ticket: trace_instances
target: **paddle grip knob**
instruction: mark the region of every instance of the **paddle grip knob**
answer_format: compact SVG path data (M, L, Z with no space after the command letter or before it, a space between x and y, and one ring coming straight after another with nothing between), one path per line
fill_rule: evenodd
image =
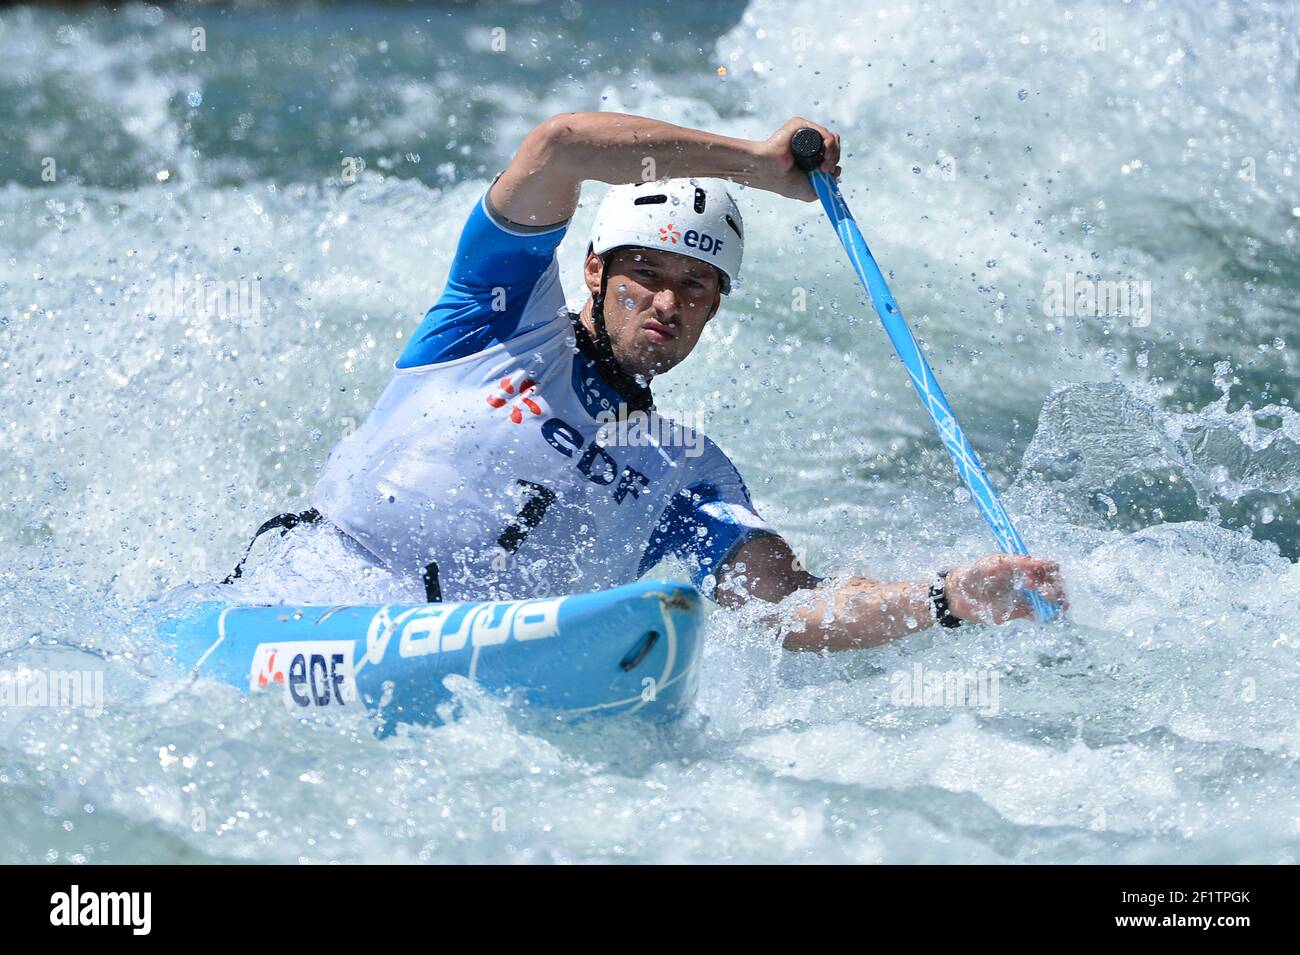
M790 148L795 160L796 165L804 172L810 172L819 167L825 156L825 146L823 138L817 130L808 127L804 127L797 130L792 136L790 142Z

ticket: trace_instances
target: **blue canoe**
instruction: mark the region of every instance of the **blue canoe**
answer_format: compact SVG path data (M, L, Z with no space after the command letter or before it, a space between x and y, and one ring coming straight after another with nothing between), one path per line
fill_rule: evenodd
M380 714L383 732L400 723L439 724L439 707L453 698L443 679L457 673L482 687L543 710L572 714L637 714L663 719L681 715L694 697L702 648L700 595L692 586L664 581L645 581L598 593L521 601L381 606L242 606L216 602L193 603L161 621L156 630L178 664L199 675L253 691L279 692L291 710L324 712L361 706Z

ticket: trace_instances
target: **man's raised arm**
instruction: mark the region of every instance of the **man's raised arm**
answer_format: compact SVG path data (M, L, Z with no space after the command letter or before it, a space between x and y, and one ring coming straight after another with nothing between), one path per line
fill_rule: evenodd
M800 117L792 118L766 140L747 140L691 129L625 113L561 113L537 126L526 137L489 194L493 206L508 219L521 225L544 226L567 221L576 209L582 181L593 180L615 184L694 176L725 179L806 201L816 199L806 174L796 167L788 146L791 134L804 125L820 131L827 145L822 169L838 176L839 137L822 126Z

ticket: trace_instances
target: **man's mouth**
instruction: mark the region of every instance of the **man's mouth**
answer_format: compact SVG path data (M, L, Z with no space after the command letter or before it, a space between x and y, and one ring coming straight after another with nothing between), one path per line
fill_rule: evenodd
M651 343L662 344L677 338L677 330L655 320L647 320L643 326L645 336Z

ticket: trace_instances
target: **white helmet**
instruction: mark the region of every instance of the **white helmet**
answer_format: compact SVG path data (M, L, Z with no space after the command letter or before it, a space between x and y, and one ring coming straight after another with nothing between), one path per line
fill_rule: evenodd
M721 292L727 294L738 277L743 251L743 225L739 209L721 181L690 178L612 186L600 205L591 234L591 251L599 255L619 247L630 246L658 249L694 258L714 266L721 274Z

